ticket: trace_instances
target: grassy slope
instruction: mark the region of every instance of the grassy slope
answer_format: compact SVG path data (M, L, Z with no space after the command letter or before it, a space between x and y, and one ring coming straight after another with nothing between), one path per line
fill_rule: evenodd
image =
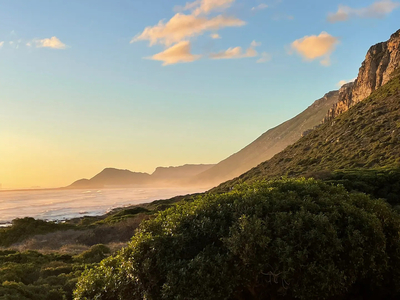
M295 117L274 128L269 130L248 146L219 163L215 166L195 177L195 181L200 182L210 182L214 184L218 184L222 182L233 178L249 170L265 160L269 159L274 155L300 139L302 133L307 130L319 125L333 104L338 102L338 90L327 94L322 98L316 101L304 111Z
M391 81L376 91L369 97L335 119L323 125L311 133L272 158L240 176L217 187L212 191L224 191L241 182L262 179L269 179L284 176L296 177L317 175L326 172L331 172L336 170L351 169L396 168L400 166L400 75L398 71Z

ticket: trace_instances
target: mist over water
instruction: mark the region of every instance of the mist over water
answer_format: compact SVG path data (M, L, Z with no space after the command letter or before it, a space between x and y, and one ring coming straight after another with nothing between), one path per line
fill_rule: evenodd
M0 192L0 224L5 224L11 222L14 218L32 217L37 219L50 220L63 220L77 217L101 215L115 208L120 207L150 202L156 200L169 198L180 195L185 195L205 191L205 189L193 188L117 188L113 189L105 189L53 190L27 191L10 191Z

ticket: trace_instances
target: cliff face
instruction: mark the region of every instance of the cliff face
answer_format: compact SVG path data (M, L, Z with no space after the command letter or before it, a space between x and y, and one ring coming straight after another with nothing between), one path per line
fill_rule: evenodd
M330 109L324 121L328 121L336 117L367 97L374 91L388 82L391 78L391 74L396 70L400 68L400 29L392 35L388 41L377 44L370 48L361 67L357 78L354 83L343 85L339 92L339 102Z

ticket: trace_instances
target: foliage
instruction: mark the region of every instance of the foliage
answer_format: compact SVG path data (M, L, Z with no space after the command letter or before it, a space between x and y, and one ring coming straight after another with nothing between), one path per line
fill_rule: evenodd
M122 210L108 216L103 220L99 221L93 224L114 224L134 217L139 214L142 214L151 213L150 211L143 207L138 206Z
M386 200L393 206L398 207L400 204L400 168L388 169L384 169L357 169L336 171L328 174L324 174L322 179L327 183L334 184L341 184L349 191L363 192L372 196L375 198L382 198ZM313 174L313 178L317 178L321 175L317 174Z
M72 299L72 292L76 283L76 279L84 269L85 265L75 262L70 255L50 254L45 255L34 251L19 252L10 250L0 251L0 299L9 300L61 300Z
M66 230L71 228L71 226L64 224L58 224L54 222L49 222L41 220L36 220L33 218L27 217L20 219L13 219L11 227L0 228L0 246L7 247L15 243L23 240L34 235L43 234L60 230Z
M364 299L375 299L393 296L399 289L400 263L400 219L383 200L373 200L364 194L347 192L343 187L330 185L311 179L285 180L239 185L229 193L206 195L192 202L178 205L158 214L156 218L145 222L128 247L115 256L102 261L98 267L85 271L79 280L74 294L76 300L91 299L265 299L328 299L334 297L346 298L355 295Z
M333 120L324 124L270 159L235 179L224 183L211 191L218 192L229 191L235 184L263 179L272 179L284 176L295 177L306 176L312 173L327 171L331 172L339 170L354 169L399 168L400 164L400 72L385 85L375 91L367 98Z
M84 252L74 257L75 260L82 263L89 263L87 264L93 263L97 263L107 257L111 254L111 250L107 247L105 245L99 244L91 247L91 249Z

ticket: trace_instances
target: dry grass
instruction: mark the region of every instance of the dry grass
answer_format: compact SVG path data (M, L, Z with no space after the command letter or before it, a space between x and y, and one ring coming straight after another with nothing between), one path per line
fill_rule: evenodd
M19 251L34 250L43 253L50 253L55 252L75 255L83 252L87 250L92 246L98 244L103 244L108 246L113 252L118 250L127 245L133 235L141 222L142 221L149 218L149 216L144 214L140 214L132 218L113 224L105 224L96 226L92 228L88 228L80 230L73 230L59 231L41 235L36 235L17 244L13 244L10 248Z

